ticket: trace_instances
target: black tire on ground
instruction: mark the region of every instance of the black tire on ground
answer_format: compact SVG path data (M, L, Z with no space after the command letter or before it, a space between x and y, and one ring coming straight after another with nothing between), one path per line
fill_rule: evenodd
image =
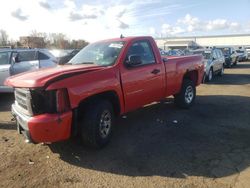
M109 101L103 100L96 100L88 103L85 107L83 117L79 122L81 132L80 132L83 143L90 147L95 148L101 148L105 146L110 140L112 134L114 119L114 114L113 107Z
M180 93L179 93L174 96L174 100L176 105L181 108L187 109L191 107L193 104L195 100L196 94L196 89L194 84L191 80L187 79L184 79Z
M213 70L213 68L211 67L206 78L207 83L208 82L212 81L214 75Z
M236 58L235 63L234 61L233 65L236 66L238 62L238 58Z
M222 65L222 67L218 75L221 76L225 75L224 74L224 65Z

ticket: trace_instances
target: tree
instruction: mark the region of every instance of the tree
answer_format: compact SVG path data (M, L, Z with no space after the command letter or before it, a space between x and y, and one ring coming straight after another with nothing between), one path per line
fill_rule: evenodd
M36 30L32 30L30 36L31 37L42 37L44 40L46 48L50 48L65 49L80 49L88 45L88 44L89 43L84 40L72 40L72 41L68 39L68 38L65 34L61 33L49 33L37 32Z
M8 36L6 31L1 29L0 32L0 44L1 46L5 46L8 45Z
M89 43L84 40L72 40L71 43L70 48L76 49L80 49L86 47L84 46L89 45L87 44Z

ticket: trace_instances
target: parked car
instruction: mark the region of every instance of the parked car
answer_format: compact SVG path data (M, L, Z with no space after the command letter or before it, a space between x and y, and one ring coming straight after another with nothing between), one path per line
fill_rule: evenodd
M174 50L170 50L166 53L168 53L168 56L184 56L185 54L182 50L178 49L172 49Z
M236 51L238 54L238 60L239 62L248 60L248 54L246 50L247 49L242 48L241 49L237 49Z
M60 58L59 63L61 65L68 63L80 50L81 49L72 49L74 50L69 50L69 53L67 55Z
M74 49L70 50L51 50L50 52L57 58L58 62L59 65L63 65L69 62L80 50L81 49Z
M195 50L194 49L193 54L202 54L204 58L204 80L209 81L210 81L214 78L212 77L217 74L221 76L224 74L224 70L225 60L224 56L221 50L219 49L214 48L210 49L201 49Z
M159 47L160 54L163 56L167 56L168 53L166 53L168 52L164 50L160 48Z
M0 50L0 93L5 92L13 92L13 91L12 87L4 86L4 82L7 77L24 72L31 70L39 69L41 68L48 67L52 67L57 65L57 62L55 57L45 49L3 49L5 50Z
M246 46L245 48L247 52L248 56L248 61L250 58L250 46Z
M231 67L233 65L237 65L238 59L239 58L237 53L234 47L218 47L218 49L221 49L224 55L225 59L225 64L227 67Z
M39 70L11 77L6 80L6 84L15 88L15 102L12 106L12 111L17 121L18 130L25 135L28 141L36 143L43 142L55 142L68 139L72 136L80 135L85 144L95 147L101 147L107 144L111 137L114 126L114 117L142 107L147 104L164 99L167 96L174 95L176 104L180 107L184 108L188 108L192 106L195 100L196 92L196 88L202 81L204 72L204 68L201 55L180 57L168 57L168 59L161 57L157 45L152 37L123 37L97 42L89 45L83 49L66 65L43 70Z

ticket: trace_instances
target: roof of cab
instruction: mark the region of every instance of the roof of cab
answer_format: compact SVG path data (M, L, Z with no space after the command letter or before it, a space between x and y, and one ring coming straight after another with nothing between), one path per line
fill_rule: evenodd
M107 42L118 41L122 41L127 42L131 41L135 39L141 40L146 39L153 39L153 37L149 36L131 36L127 37L123 37L115 38L107 39L99 41L95 41L98 42Z

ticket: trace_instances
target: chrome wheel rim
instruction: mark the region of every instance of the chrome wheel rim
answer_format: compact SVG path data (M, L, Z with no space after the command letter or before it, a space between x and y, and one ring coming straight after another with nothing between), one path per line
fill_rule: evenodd
M111 128L112 122L111 117L112 117L110 112L107 110L103 111L103 112L101 116L99 127L100 136L103 138L105 138L109 135Z
M190 104L192 101L194 97L194 93L193 88L192 86L188 86L186 89L185 94L185 100L187 104Z
M208 77L209 81L212 80L213 74L212 70L210 70L209 73Z

